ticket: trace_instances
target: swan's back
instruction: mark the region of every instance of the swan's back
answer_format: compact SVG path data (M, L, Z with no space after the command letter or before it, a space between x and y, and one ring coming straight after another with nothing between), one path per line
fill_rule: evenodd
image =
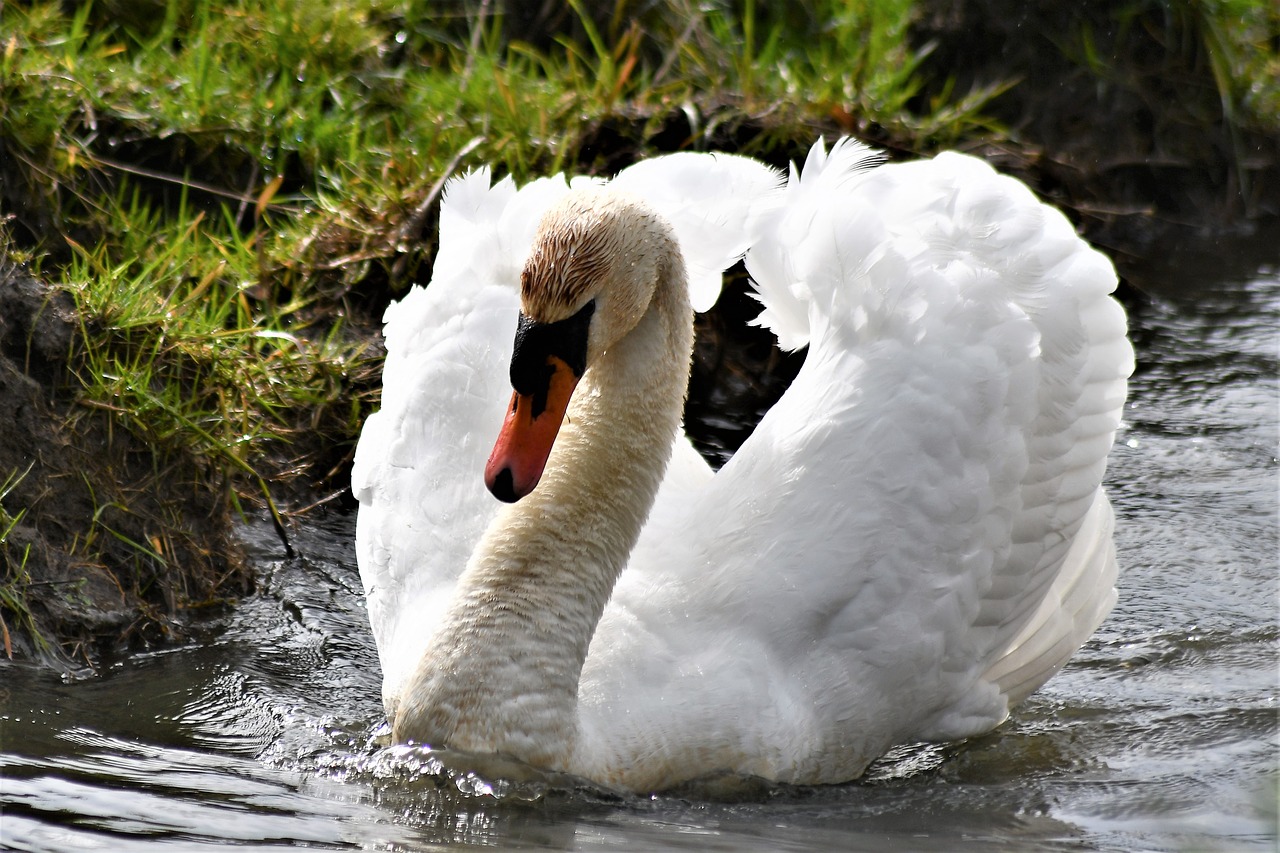
M762 318L790 348L809 345L805 365L792 386L730 462L704 488L660 502L602 622L582 682L597 727L609 729L622 757L656 735L675 756L711 751L707 733L718 731L722 762L773 778L813 782L848 779L895 742L972 736L998 726L1010 708L1054 674L1095 629L1115 601L1111 511L1100 485L1132 365L1123 312L1109 295L1117 283L1110 263L1080 240L1060 213L1040 204L1024 185L960 154L866 170L876 160L857 144L841 143L828 155L817 147L746 258L765 308Z

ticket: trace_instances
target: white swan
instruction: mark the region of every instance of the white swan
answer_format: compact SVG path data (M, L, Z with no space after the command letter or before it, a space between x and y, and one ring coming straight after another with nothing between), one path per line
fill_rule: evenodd
M847 139L826 152L820 142L781 188L776 173L746 158L687 153L628 168L613 181L542 179L519 190L482 169L447 186L433 282L387 310L383 409L367 421L355 459L359 562L384 673L384 700L395 738L501 755L619 787L649 791L722 771L806 785L850 780L896 742L975 736L1002 723L1011 707L1048 679L1089 636L1115 600L1111 510L1100 484L1133 363L1111 265L1021 184L961 154L875 169L876 155ZM680 422L692 344L692 307L709 308L720 288L720 272L743 255L782 346L810 348L799 376L734 457L715 475L682 436ZM500 505L481 485L486 479L512 505Z

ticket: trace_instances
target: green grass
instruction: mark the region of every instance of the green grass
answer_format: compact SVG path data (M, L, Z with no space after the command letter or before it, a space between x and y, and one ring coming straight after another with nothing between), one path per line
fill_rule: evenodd
M237 229L225 207L223 223L191 209L184 195L164 217L140 201L137 193L112 201L115 219L131 224L115 248L101 242L93 251L72 242L76 253L65 269L67 287L75 298L86 344L75 368L88 406L110 412L122 425L154 447L180 449L209 462L214 472L247 484L279 516L258 462L273 444L282 458L298 432L324 424L330 438L345 440L359 428L359 397L351 394L346 379L367 369L362 344L344 343L342 318L327 317L318 329L305 322L311 297L272 293L261 288L256 244L264 232Z

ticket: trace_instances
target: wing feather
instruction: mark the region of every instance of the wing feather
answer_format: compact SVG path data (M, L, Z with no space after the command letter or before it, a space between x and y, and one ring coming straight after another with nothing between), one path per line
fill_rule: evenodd
M773 329L784 347L810 346L801 374L728 464L702 489L656 511L632 561L644 574L625 572L600 631L601 666L586 674L604 679L612 626L626 624L669 669L650 667L625 703L641 718L651 695L674 692L681 660L699 658L747 624L759 660L742 693L726 690L718 711L760 715L778 725L760 741L782 745L777 755L814 753L810 738L829 739L833 755L857 740L871 756L904 739L961 737L988 730L1003 720L1010 706L1045 681L1090 634L1115 600L1110 508L1098 486L1118 421L1132 359L1110 263L1080 240L1062 215L1040 204L1025 186L971 157L956 155L869 170L866 149L842 141L828 154L816 146L799 177L792 173L782 203L769 212L746 260L764 309L760 322ZM806 712L785 720L775 713L778 695L808 703ZM665 623L682 624L681 633L639 629Z

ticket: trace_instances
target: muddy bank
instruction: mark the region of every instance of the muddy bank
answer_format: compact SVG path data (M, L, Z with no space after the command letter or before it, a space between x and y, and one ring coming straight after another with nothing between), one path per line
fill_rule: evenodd
M213 483L200 460L159 451L114 425L112 412L81 403L74 374L80 334L69 296L0 258L0 483L8 484L0 499L0 600L5 655L73 667L90 666L109 655L185 639L200 620L192 618L251 590L252 580L233 543L224 484Z

